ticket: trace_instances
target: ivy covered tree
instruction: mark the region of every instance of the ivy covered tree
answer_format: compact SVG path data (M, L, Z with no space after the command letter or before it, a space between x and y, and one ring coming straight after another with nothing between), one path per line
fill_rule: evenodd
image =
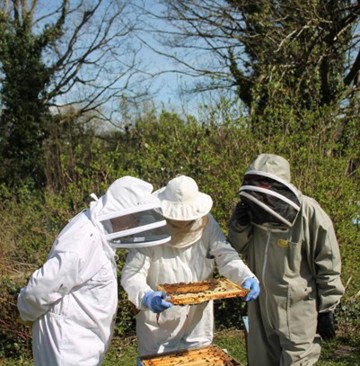
M1 67L3 78L1 88L2 105L1 122L1 155L3 163L1 170L2 179L12 183L34 173L36 181L42 181L42 142L46 136L46 126L49 116L48 109L42 99L44 93L52 75L51 71L42 61L43 48L50 42L55 41L62 26L64 18L59 19L58 23L40 37L31 33L32 25L31 13L22 13L19 5L15 3L12 20L4 9L0 14L1 18L0 23L1 49L0 47ZM11 170L15 174L10 174Z
M360 63L359 34L360 4L358 0L202 0L158 0L164 6L161 17L148 9L148 14L169 24L164 33L158 36L169 49L165 53L170 60L178 62L181 72L197 77L194 92L218 89L235 90L239 98L254 116L265 116L268 108L285 105L296 110L301 114L303 110L315 110L323 106L339 105L346 99L357 98L356 91L360 89L359 78ZM154 31L158 31L154 22Z

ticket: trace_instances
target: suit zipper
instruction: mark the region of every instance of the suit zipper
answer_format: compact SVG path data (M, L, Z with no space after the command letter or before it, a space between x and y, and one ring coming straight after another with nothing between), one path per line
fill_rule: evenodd
M265 300L266 314L269 322L271 325L271 319L269 314L268 303L268 294L267 289L265 283L265 276L268 258L268 249L270 244L271 232L269 231L267 231L268 236L267 238L266 247L265 245L264 259L262 271L262 283L265 293Z

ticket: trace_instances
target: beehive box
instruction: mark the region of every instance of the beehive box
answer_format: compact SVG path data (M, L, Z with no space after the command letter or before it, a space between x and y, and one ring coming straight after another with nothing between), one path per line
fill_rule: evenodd
M164 284L160 284L156 287L158 291L165 291L168 297L167 301L171 302L174 305L184 305L197 304L211 300L238 297L244 297L249 291L225 278L219 278L217 279L213 279L206 281L187 283Z
M169 353L165 353L153 355L143 356L138 359L138 366L214 366L241 366L241 364L220 348L214 345L204 347L188 349Z

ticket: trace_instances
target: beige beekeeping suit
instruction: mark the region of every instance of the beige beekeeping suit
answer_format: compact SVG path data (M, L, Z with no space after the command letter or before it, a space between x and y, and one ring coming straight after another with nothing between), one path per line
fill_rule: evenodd
M339 249L332 222L328 216L314 199L301 194L290 182L290 170L288 162L280 156L269 154L261 154L253 163L246 174L240 193L241 200L250 206L253 213L248 224L240 223L234 218L230 221L228 239L237 250L244 255L250 268L261 282L261 292L259 298L255 301L248 303L249 328L248 341L248 357L250 366L269 366L314 365L320 356L321 339L317 332L317 314L334 310L344 292L344 288L340 279L341 265ZM269 200L278 200L283 206L286 201L292 208L288 210L279 210L280 214L274 213L276 204L272 207L266 206ZM261 177L253 193L250 181L255 177ZM286 198L281 199L277 192L286 192ZM275 191L266 197L265 193L270 190ZM256 212L257 205L262 205L260 211ZM283 189L278 190L279 184L283 185Z

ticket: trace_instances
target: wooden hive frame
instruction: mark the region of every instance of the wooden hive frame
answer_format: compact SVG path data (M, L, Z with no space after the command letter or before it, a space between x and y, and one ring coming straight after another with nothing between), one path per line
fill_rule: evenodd
M173 352L144 356L139 358L142 366L217 366L241 366L241 364L218 347L211 344L210 346L177 351Z
M158 291L165 291L168 297L167 300L174 305L184 305L197 304L211 300L238 297L244 297L249 291L227 279L222 277L223 278L213 279L206 281L187 283L165 284L160 284L156 287Z

